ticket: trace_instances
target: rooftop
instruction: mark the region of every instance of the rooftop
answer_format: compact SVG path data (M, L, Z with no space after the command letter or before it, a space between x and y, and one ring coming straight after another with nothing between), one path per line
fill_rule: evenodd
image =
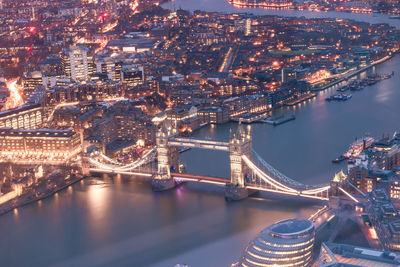
M34 137L32 136L39 137L70 137L74 135L76 133L69 129L66 130L62 129L17 129L5 128L1 128L0 131L0 136L15 136Z
M372 191L371 194L374 201L382 202L386 202L390 201L390 199L387 193L384 189L376 189Z
M16 108L12 109L5 110L0 112L0 119L1 117L5 117L7 116L16 114L20 112L26 111L32 109L39 108L40 106L40 104L36 104L30 105L32 104L26 104L28 105L23 105Z
M136 143L132 140L123 140L117 139L107 144L106 147L107 151L116 151L129 147L133 146Z
M271 232L276 234L283 235L291 235L296 234L310 230L314 227L313 223L311 221L305 220L296 220L290 219L292 220L288 220L280 222L271 226L270 229Z
M133 39L122 39L112 40L106 45L109 47L152 47L157 41L158 40L147 38L135 38Z
M339 263L348 264L351 266L382 266L380 267L389 266L396 266L400 264L400 255L396 253L385 251L384 252L376 250L349 245L327 242L322 244L323 248L330 254L334 256L333 257L334 263Z

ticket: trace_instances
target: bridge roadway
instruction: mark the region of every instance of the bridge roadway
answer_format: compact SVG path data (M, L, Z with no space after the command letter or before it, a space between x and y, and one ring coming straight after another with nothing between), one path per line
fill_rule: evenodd
M314 195L304 194L300 192L297 193L293 192L282 192L282 191L267 187L262 186L255 184L250 183L246 183L245 186L247 189L251 189L259 191L263 191L270 192L274 193L287 195L298 196L308 198L328 201L329 199L330 198Z
M197 175L182 173L171 173L171 175L175 181L188 181L205 183L212 184L221 185L225 185L231 181L225 178L213 177ZM146 170L134 171L117 171L91 168L90 171L94 172L103 173L118 174L138 176L146 177L150 177L157 172L155 171ZM257 184L251 183L245 183L245 188L260 191L270 192L280 194L282 194L283 192L269 187L265 186L261 186ZM298 196L308 198L328 201L329 199L325 197L314 195L305 194L300 192L297 193L293 192L285 192L283 193L286 195Z
M207 140L202 140L187 138L179 138L175 137L177 138L170 138L168 141L168 145L171 146L187 147L194 148L210 149L211 150L229 151L229 144L230 143L226 142Z
M225 185L231 181L229 179L212 177L195 175L189 174L184 174L174 173L172 174L171 174L175 180L188 181L200 182L205 183L221 185ZM282 194L283 192L281 191L251 183L246 183L245 186L247 189L251 189L253 190L270 192L275 193ZM286 195L299 196L307 198L322 200L326 200L326 201L330 200L326 197L316 196L314 195L304 194L300 192L298 193L285 192Z
M224 185L230 181L229 179L223 178L212 177L196 175L183 173L171 173L171 175L175 180L182 181L191 181L207 183L213 184ZM151 170L124 171L114 170L94 168L89 169L91 172L98 173L119 174L137 176L146 177L150 177L158 172Z
M221 185L225 185L230 182L230 179L213 177L204 176L196 175L181 173L171 173L171 175L175 180L182 181L190 181L206 183Z

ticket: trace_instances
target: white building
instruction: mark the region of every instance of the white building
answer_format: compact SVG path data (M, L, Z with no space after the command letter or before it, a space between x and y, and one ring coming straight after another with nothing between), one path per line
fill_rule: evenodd
M74 46L64 51L64 55L63 59L64 61L64 68L65 74L75 81L85 81L89 80L89 74L88 53L88 49L83 46Z
M245 24L245 35L247 36L251 34L251 19L249 18L247 18Z
M309 267L311 264L315 235L315 230L313 222L306 220L298 220L292 219L277 223L265 229L249 244L239 262L236 267L278 266Z

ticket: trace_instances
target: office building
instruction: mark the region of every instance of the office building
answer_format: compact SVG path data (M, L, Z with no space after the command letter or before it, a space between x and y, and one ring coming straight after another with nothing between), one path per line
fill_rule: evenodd
M89 74L90 76L89 70L88 49L83 46L74 46L70 48L63 50L62 61L63 69L65 75L75 81L85 81L89 80Z
M226 108L220 107L211 107L207 108L204 108L199 110L197 116L199 117L201 125L202 124L208 123L215 124L220 124L228 122L230 118L229 116L229 112Z
M0 128L7 127L15 129L37 129L42 125L43 121L43 108L38 103L34 105L24 105L14 109L5 110L0 112Z
M32 160L38 159L55 160L64 160L72 157L80 152L80 136L74 132L70 130L41 129L31 130L27 130L6 128L2 128L0 131L0 157L4 158L8 158L11 160L19 159Z
M239 263L239 266L310 266L311 262L315 236L315 230L313 222L306 220L299 220L291 219L274 224L261 232L250 244L245 251Z

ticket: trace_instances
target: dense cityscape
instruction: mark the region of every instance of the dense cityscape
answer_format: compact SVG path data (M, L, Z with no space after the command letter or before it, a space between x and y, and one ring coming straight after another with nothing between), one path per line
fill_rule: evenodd
M0 0L0 229L14 241L0 243L0 248L18 249L5 258L4 266L99 266L400 266L400 136L397 125L400 34L400 3L396 1L234 1L219 0L235 8L236 12L192 10L182 7L167 8L168 1L148 0L51 0L21 1ZM301 13L286 16L263 13L259 10ZM365 20L354 19L353 14L364 14ZM323 17L302 12L327 13ZM27 244L38 242L33 250Z

